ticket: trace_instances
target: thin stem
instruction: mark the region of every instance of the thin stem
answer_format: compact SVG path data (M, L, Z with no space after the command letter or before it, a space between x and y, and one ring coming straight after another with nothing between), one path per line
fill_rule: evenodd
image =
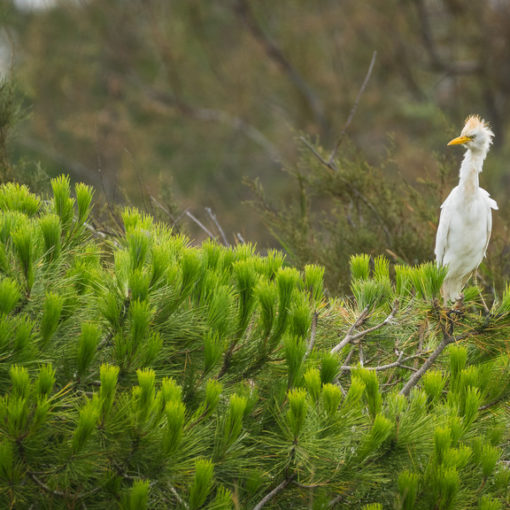
M305 354L304 359L305 360L313 349L313 348L315 344L316 333L318 320L318 312L316 311L313 313L311 327L310 339L308 343L307 349Z
M330 155L329 159L329 163L331 163L335 157L347 130L349 127L353 119L358 107L360 99L369 81L376 61L377 55L377 51L374 51L366 74L363 82L359 90L354 103L352 107L347 120L340 134L336 144L333 150Z
M190 507L189 506L178 493L176 489L169 483L168 482L168 487L175 498L184 508L188 509Z
M218 221L216 216L213 212L211 208L207 207L205 209L207 213L211 219L213 221L219 232L223 241L223 244L228 248L229 244L223 229L222 228Z
M211 233L208 228L204 226L191 212L187 211L184 213L197 224L211 239L215 238L214 234Z
M262 509L265 505L267 503L278 494L284 490L294 479L294 474L284 480L276 487L265 496L260 501L252 510L258 510Z
M333 353L340 351L346 345L354 341L358 340L368 334L377 330L390 323L391 323L397 312L398 308L398 302L395 302L391 311L389 315L381 322L372 327L366 329L353 335L353 330L355 329L365 321L368 314L368 307L364 309L360 316L357 320L349 330L343 339L336 346L332 348L330 352Z
M34 473L30 472L28 472L29 477L40 487L45 491L59 497L66 497L66 493L56 490L52 489L49 487L38 478Z
M421 354L417 354L407 357L403 359L403 353L401 353L396 361L388 364L375 366L373 367L365 366L364 368L368 370L378 371L382 371L397 367L406 369L411 371L415 371L417 370L413 367L402 364L408 361L422 356ZM344 365L339 368L342 370L350 371L354 370L358 368L357 366L346 366Z
M386 236L388 243L392 243L392 236L382 217L373 204L349 181L339 174L339 170L333 161L326 161L310 142L304 137L300 137L300 139L303 143L312 153L319 162L332 171L337 173L337 177L344 182L344 183L355 196L365 204L368 209L372 212L379 222Z
M405 385L400 392L401 395L408 396L412 388L418 383L421 378L425 373L433 364L438 357L448 345L456 341L455 337L451 336L445 332L443 338L441 342L436 349L431 355L417 371L413 374Z

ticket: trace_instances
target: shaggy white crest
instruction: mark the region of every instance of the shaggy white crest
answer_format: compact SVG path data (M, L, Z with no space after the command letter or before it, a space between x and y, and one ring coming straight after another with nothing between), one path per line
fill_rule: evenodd
M491 209L498 209L496 202L490 197L487 191L479 187L479 174L482 170L484 160L491 145L494 134L484 120L474 115L467 118L460 136L450 141L448 145L464 145L467 149L460 168L459 183L451 192L441 207L441 213L436 238L435 254L438 266L447 266L448 270L442 289L444 301L459 299L463 288L472 272L478 267L486 253L492 227L492 216Z

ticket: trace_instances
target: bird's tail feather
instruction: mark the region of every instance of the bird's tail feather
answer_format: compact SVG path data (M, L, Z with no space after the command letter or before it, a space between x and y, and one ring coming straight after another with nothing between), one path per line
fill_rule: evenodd
M450 301L454 302L461 297L462 290L465 284L469 278L470 274L463 278L446 278L443 283L441 290L441 294L445 305L446 306L449 300Z

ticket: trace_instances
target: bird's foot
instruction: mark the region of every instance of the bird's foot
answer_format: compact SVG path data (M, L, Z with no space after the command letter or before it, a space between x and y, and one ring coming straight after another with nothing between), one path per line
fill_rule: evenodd
M455 310L461 313L464 309L464 294L462 293L460 293L458 297L456 299L454 307Z

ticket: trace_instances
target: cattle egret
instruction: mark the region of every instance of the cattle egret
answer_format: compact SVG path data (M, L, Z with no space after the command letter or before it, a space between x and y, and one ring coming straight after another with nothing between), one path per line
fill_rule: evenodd
M487 191L479 187L479 174L482 170L483 164L493 139L494 134L484 120L475 115L468 117L460 136L450 141L447 145L465 145L466 151L460 168L459 183L451 192L442 205L436 239L435 254L438 267L447 266L447 274L442 287L442 294L445 304L450 300L454 301L462 298L462 290L470 275L480 264L486 253L492 227L492 209L498 210L497 203L492 199Z

